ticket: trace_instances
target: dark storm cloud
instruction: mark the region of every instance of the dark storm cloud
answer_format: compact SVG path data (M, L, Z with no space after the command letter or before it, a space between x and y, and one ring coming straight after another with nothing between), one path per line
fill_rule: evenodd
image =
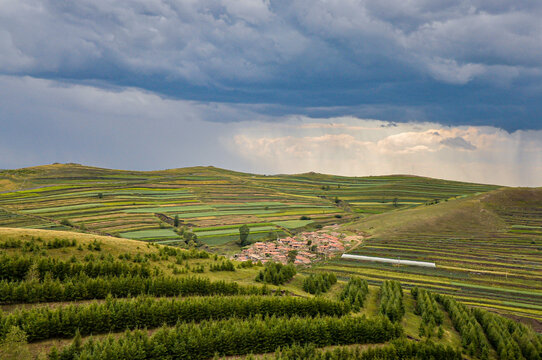
M0 168L13 168L57 162L73 162L105 167L148 170L197 165L211 165L249 172L277 173L314 171L347 175L380 175L396 173L406 173L451 179L509 185L540 186L542 170L542 130L522 130L510 133L498 128L469 126L455 127L432 122L400 123L351 117L314 118L302 116L262 116L260 106L189 101L168 98L136 88L107 88L26 77L0 76Z
M535 1L455 1L343 0L325 1L303 0L174 1L170 0L82 0L73 2L46 0L3 0L0 5L0 72L7 74L134 86L183 99L269 104L268 113L300 113L318 117L322 111L327 116L351 114L393 121L429 120L450 124L496 125L506 129L541 128L542 28L542 3Z

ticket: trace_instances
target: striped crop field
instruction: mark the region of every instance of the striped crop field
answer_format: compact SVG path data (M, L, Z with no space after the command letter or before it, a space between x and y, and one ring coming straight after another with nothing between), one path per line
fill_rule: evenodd
M232 229L210 230L207 231L203 230L199 230L199 231L195 233L200 237L207 237L219 235L238 235L239 233L238 229L234 228ZM274 230L278 230L276 226L263 226L259 227L250 227L250 233L266 232Z
M285 221L275 221L274 223L275 225L289 229L293 229L302 227L310 224L314 222L311 220L287 220Z
M409 286L422 286L438 292L451 294L473 305L489 308L493 310L542 321L542 238L539 234L530 232L518 233L518 229L535 230L542 225L542 189L503 189L478 196L411 209L395 213L376 215L346 226L345 230L363 232L366 236L362 244L348 253L359 255L417 261L436 262L436 269L336 259L329 261L321 267L321 271L333 270L345 276L362 275L375 284L387 279L397 279Z
M150 230L143 230L128 232L121 233L120 235L125 238L134 239L149 239L172 238L180 238L173 230L169 229L152 229Z
M253 235L270 232L351 221L371 214L418 206L430 202L468 196L494 189L493 186L455 182L409 176L345 177L316 174L265 176L241 173L210 167L200 167L148 172L111 170L75 165L58 164L25 169L0 171L0 178L19 188L15 191L0 192L0 226L52 229L72 229L106 235L111 235L147 240L163 240L166 228L172 228L173 218L178 217L181 225L190 229L211 244L215 236L220 244L237 234L239 226L246 224L267 224L253 228ZM223 230L215 227L232 226Z

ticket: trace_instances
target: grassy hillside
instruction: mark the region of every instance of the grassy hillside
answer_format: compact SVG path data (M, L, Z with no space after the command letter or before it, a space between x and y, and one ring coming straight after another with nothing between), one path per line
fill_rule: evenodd
M63 359L77 359L80 353L89 359L132 359L138 342L150 336L149 341L139 347L137 358L146 359L161 354L180 354L186 351L195 359L211 358L215 354L244 356L251 352L272 354L278 345L283 348L282 358L316 359L319 352L341 351L340 359L356 358L355 352L364 352L367 359L408 350L409 356L427 357L430 352L438 358L456 358L460 352L467 359L483 358L498 359L501 347L485 329L491 321L507 321L501 318L486 318L492 314L474 312L434 293L412 293L391 283L384 289L379 286L369 286L368 291L355 282L347 284L347 279L341 279L322 295L314 296L303 290L304 275L298 274L286 284L279 286L256 283L255 276L263 267L242 268L234 261L234 271L211 271L212 266L222 264L225 259L196 250L189 251L131 240L60 231L0 228L0 355L4 359L16 358L22 360L48 355L54 360L60 351ZM511 322L505 324L516 331L513 336L503 331L500 335L521 352L531 343L537 350L542 344L542 338L524 326ZM176 296L171 296L166 281L184 281ZM127 292L117 285L123 279L130 279L131 290ZM135 292L138 282L150 282L141 294ZM271 296L270 289L277 295L284 289L299 296ZM26 345L16 335L23 329L30 344ZM123 329L145 329L136 334L122 333ZM465 321L475 327L475 333L462 327ZM177 332L183 335L173 342L167 340ZM62 290L63 299L57 295L47 298L53 292ZM80 273L69 275L72 267L80 268ZM105 285L114 296L99 291ZM260 315L275 315L274 319L259 319ZM288 348L294 340L303 348ZM430 338L433 344L424 342Z
M0 218L0 226L61 230L77 230L104 235L112 235L147 241L161 241L170 244L182 241L171 229L175 216L179 217L181 224L193 229L201 240L210 245L219 245L237 239L239 225L248 224L251 228L251 238L256 239L273 232L279 235L309 224L344 222L372 214L419 206L426 203L471 195L491 190L494 186L464 183L409 176L343 177L311 173L298 175L265 176L241 173L210 167L199 167L148 172L126 171L95 168L72 164L56 164L22 169L0 171ZM301 217L310 221L299 222Z
M344 226L345 231L364 232L367 236L362 245L350 252L363 255L436 262L437 268L433 269L341 260L330 261L322 269L338 271L346 276L352 274L362 274L376 282L390 278L399 279L407 284L425 286L439 292L452 294L468 304L486 307L505 313L523 316L541 321L542 314L542 189L517 189L507 188L472 197L372 216Z

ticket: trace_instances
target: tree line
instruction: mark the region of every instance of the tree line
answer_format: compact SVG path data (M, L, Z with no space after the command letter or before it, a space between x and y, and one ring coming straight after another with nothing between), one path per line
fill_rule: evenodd
M217 264L210 264L210 270L211 272L224 271L236 271L234 264L229 260L225 260Z
M193 259L206 259L210 257L209 253L203 250L199 250L195 248L189 249L191 250L181 249L169 246L160 246L158 252L160 256L173 256L184 260Z
M415 342L402 339L397 339L383 346L373 347L366 349L358 347L353 348L344 346L333 349L318 349L314 344L294 345L278 349L273 356L265 356L262 360L296 360L300 359L307 360L395 360L399 359L406 360L424 359L443 360L462 360L461 349L455 349L449 345L437 344L430 341ZM255 357L248 357L247 360L255 360Z
M172 326L180 322L199 322L212 319L217 320L231 318L248 318L256 315L288 317L296 316L303 317L314 317L319 315L342 316L350 312L350 307L342 302L319 298L309 298L269 296L230 297L214 296L216 297L194 297L182 299L139 297L128 300L121 300L108 297L105 302L80 305L72 305L55 308L41 307L26 309L19 309L8 314L0 314L0 340L4 338L13 325L22 329L30 342L54 338L73 338L77 330L82 335L98 334L140 328L154 328L166 325Z
M489 358L489 354L490 346L485 336L482 328L473 314L472 310L450 297L445 295L439 294L435 295L438 302L442 304L449 315L452 321L454 328L458 331L461 336L462 347L466 350L467 354L484 360Z
M500 360L511 360L515 359L522 360L531 360L542 359L542 336L536 333L532 329L521 324L484 310L476 308L472 310L476 318L483 328L490 342L498 353Z
M312 274L305 278L302 286L304 291L309 293L318 295L327 292L337 281L336 274L327 272L326 273Z
M32 249L38 251L42 249L37 243L39 242L42 243L44 248L49 249L56 249L68 247L73 247L77 246L77 241L74 239L71 240L67 239L60 239L56 238L52 240L47 241L43 241L40 237L36 238L32 237L32 239L24 242L19 239L14 239L10 238L0 243L0 249L9 249L22 248L26 250Z
M340 300L344 301L351 305L354 311L359 311L364 305L366 297L369 292L368 284L366 280L356 276L351 277L339 296Z
M382 343L402 335L402 329L399 324L394 324L384 317L369 319L362 317L322 317L308 318L262 317L258 316L246 319L232 319L220 321L204 321L200 323L186 323L178 324L173 328L162 328L150 336L146 331L130 331L119 337L109 336L101 341L88 341L84 344L77 338L71 345L59 351L53 348L49 356L50 360L91 360L178 359L209 359L215 355L228 356L271 352L280 347L296 344L305 344L312 343L320 347L335 345L374 343Z
M217 281L211 281L207 278L193 277L185 277L181 278L169 276L146 277L126 275L128 276L90 278L84 274L63 281L47 278L43 281L34 280L14 282L0 281L0 304L49 302L89 300L94 299L104 299L109 295L118 298L130 297L140 295L147 295L159 297L169 296L214 295L233 295L268 294L269 290L265 287L249 286L242 286L235 282Z
M268 283L276 285L281 285L291 280L296 273L296 269L294 265L290 264L286 265L279 263L271 262L265 263L264 269L259 272L254 281Z
M396 322L400 321L405 314L405 310L403 302L403 292L401 286L399 282L394 280L385 280L382 284L380 290L380 306L379 310L381 314L386 315L391 321Z
M417 315L421 316L422 320L419 331L420 338L424 336L428 337L432 336L436 327L438 327L437 335L440 339L443 335L443 330L441 326L443 321L444 316L433 294L426 290L417 287L411 288L411 293L416 302L414 313Z
M39 280L44 280L46 276L61 280L81 274L94 278L101 276L115 276L126 275L148 277L151 275L151 268L146 264L137 264L108 259L102 260L95 260L84 263L80 262L74 256L71 260L64 261L52 258L43 258L12 256L4 255L0 257L0 280L17 281L21 281L34 276L39 277Z

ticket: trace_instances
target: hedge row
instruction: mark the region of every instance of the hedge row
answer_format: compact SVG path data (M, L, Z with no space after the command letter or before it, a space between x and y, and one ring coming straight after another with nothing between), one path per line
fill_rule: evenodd
M172 326L179 322L199 322L210 319L245 318L257 315L279 316L290 317L296 315L302 317L314 317L318 315L339 316L346 315L349 311L349 306L341 302L319 298L313 298L256 296L246 297L234 296L236 297L197 297L182 299L160 299L145 297L140 297L129 300L120 300L109 297L105 302L54 308L42 307L20 310L4 315L0 314L0 338L3 338L12 326L16 326L25 331L29 342L53 338L72 338L78 329L81 335L87 335L123 331L127 329L146 328L155 328L166 324Z
M433 333L435 328L438 326L438 336L442 338L443 332L441 325L444 317L443 313L440 309L434 295L425 289L420 289L417 287L411 288L411 293L416 302L414 313L422 317L422 322L420 325L420 336L425 336L430 337Z
M356 276L351 277L339 296L340 300L344 301L348 303L352 306L353 310L358 311L364 306L365 299L369 292L368 284L366 280Z
M525 359L530 360L537 360L542 359L542 336L536 333L531 329L519 323L481 309L473 309L473 313L478 321L482 326L489 340L499 355L500 360L521 360Z
M0 304L70 301L97 299L105 299L109 294L116 298L125 297L131 297L139 295L149 295L159 297L175 296L208 295L256 295L269 293L268 287L242 286L234 282L212 281L206 278L192 277L172 277L162 276L149 278L138 276L127 276L90 278L86 276L80 276L63 280L45 279L42 283L36 280L17 282L0 281Z
M96 260L85 263L80 262L74 259L66 261L49 258L28 257L12 256L4 255L0 257L0 280L15 281L22 281L30 277L36 277L43 281L47 277L61 280L81 274L94 278L101 276L116 276L127 275L147 277L151 276L151 271L148 265L144 264L135 264L123 261L109 260Z
M330 273L326 272L327 273L315 274L310 274L309 277L305 278L303 282L303 290L311 294L321 294L327 292L331 287L333 285L338 281L334 273Z
M455 349L448 345L436 344L430 341L417 342L401 340L394 340L389 344L382 346L366 349L346 347L338 347L334 349L318 349L312 344L303 346L295 345L286 348L278 349L273 356L265 356L262 360L297 360L301 359L306 360L394 360L421 359L444 360L462 360L461 349ZM246 360L254 360L252 356Z
M445 295L437 294L436 297L437 301L442 304L449 315L455 328L461 336L462 345L469 355L482 359L489 359L489 354L490 346L485 336L482 328L476 319L471 309L468 308L454 299Z
M403 294L401 286L398 281L390 280L386 280L381 284L380 295L380 313L386 315L390 320L395 322L401 320L405 313L405 310L403 302Z
M402 335L402 328L383 317L371 319L347 316L343 317L289 318L257 317L244 320L232 319L223 321L180 324L173 328L162 328L153 335L143 331L126 332L122 337L109 336L102 341L87 341L83 346L78 338L68 347L59 352L54 348L49 355L49 360L132 360L155 359L210 359L216 354L228 356L271 352L280 347L298 344L312 343L320 347L332 345L374 343L382 343Z

